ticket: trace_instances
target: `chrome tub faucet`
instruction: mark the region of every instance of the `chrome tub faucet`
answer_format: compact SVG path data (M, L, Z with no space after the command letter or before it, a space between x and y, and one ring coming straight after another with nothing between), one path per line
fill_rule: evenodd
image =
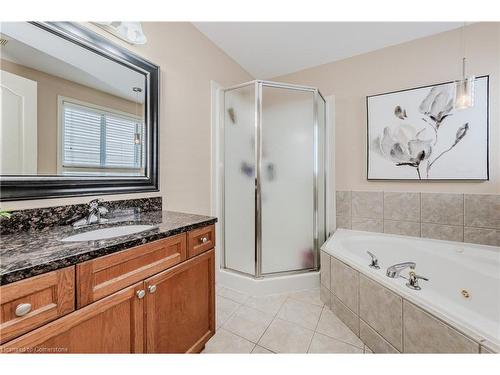
M418 280L422 280L429 281L429 279L423 276L417 275L414 270L412 270L409 272L409 276L408 283L406 283L406 286L411 289L416 290L421 290L421 288L419 285Z
M77 228L78 227L95 224L101 224L105 223L109 220L100 216L108 214L108 209L103 206L100 206L100 204L103 201L99 199L95 199L90 201L88 205L88 214L83 218L73 223L73 227Z
M386 276L391 278L395 278L399 277L401 272L407 268L409 268L412 270L414 270L416 266L416 262L402 262L404 263L399 263L391 266L387 268L386 275Z
M371 258L371 264L370 262L369 267L376 269L380 269L380 266L378 265L378 261L377 257L372 253L373 252L367 251L367 253Z

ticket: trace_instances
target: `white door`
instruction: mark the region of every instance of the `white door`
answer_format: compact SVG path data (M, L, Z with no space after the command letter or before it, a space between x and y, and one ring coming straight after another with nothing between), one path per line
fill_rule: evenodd
M37 174L37 82L25 78L2 70L0 70L0 175Z

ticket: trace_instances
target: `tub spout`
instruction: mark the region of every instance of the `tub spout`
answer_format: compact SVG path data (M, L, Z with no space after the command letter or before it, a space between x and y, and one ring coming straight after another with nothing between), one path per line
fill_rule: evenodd
M395 278L399 277L401 272L407 268L414 270L416 266L416 262L402 262L404 263L399 263L391 266L387 268L386 275L387 276L391 278Z

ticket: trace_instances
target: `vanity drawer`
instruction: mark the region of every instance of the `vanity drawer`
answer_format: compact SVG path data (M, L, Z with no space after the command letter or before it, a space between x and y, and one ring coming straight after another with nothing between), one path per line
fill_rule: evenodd
M78 308L82 307L164 270L186 259L186 233L177 235L116 253L85 262L77 265L77 304Z
M211 249L215 247L215 228L214 224L209 226L193 230L188 233L188 257L192 257Z
M0 287L0 343L3 343L41 326L73 311L75 307L75 267L70 267L43 274Z

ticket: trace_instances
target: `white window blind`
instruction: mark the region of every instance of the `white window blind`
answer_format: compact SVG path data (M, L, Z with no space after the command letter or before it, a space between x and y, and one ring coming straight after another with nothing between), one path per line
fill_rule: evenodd
M73 103L63 100L62 132L63 146L62 144L63 156L62 161L63 167L101 168L112 169L142 169L144 165L144 124L135 118Z

